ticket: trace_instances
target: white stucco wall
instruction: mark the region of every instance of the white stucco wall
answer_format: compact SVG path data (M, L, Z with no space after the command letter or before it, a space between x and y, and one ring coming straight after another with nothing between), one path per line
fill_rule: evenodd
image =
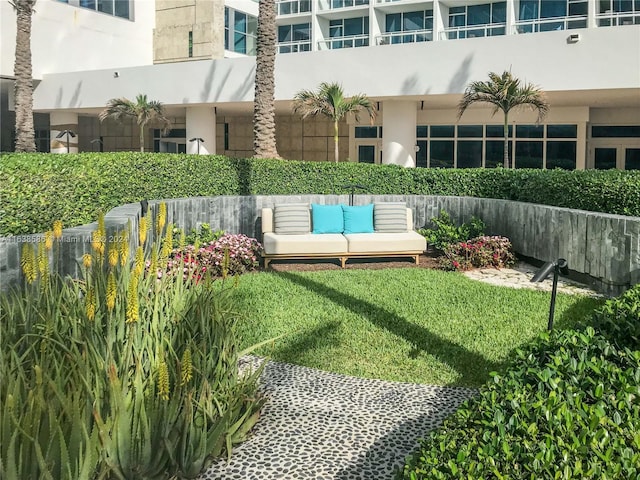
M276 100L290 100L301 88L315 89L322 81L340 81L347 95L365 92L371 98L382 100L388 97L403 96L407 99L423 99L438 95L460 95L470 81L486 79L488 72L509 69L519 78L539 85L547 92L590 92L619 90L637 102L640 91L640 25L611 28L599 28L459 40L300 53L279 55L276 62ZM253 101L255 58L241 58L191 62L119 69L120 77L114 79L112 70L103 70L47 75L35 91L35 110L47 110L63 108L102 108L111 97L122 96L133 98L141 91L167 105L212 104ZM582 36L579 43L567 44L568 34L577 32ZM598 100L585 98L586 106Z
M133 21L82 8L76 7L53 0L39 0L36 4L32 22L32 51L33 77L38 80L45 74L57 72L67 72L152 64L153 59L152 44L152 34L155 21L154 1L136 0L132 2ZM15 12L7 0L0 0L0 76L13 76L16 28L16 17Z

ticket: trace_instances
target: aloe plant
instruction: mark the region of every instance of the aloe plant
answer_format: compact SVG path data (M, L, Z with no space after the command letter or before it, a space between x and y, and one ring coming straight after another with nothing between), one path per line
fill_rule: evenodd
M159 278L144 271L147 259L160 265L167 260L166 244L171 245L170 234L158 245L149 245L144 235L136 235L139 245L130 262L126 235L122 235L119 244L105 242L104 220L100 218L90 253L83 258L83 279L60 279L38 264L44 257L35 250L25 250L22 264L29 282L24 290L0 294L0 368L6 380L0 383L0 478L12 479L28 478L79 479L107 478L132 479L195 478L216 457L230 455L234 445L244 440L258 418L263 401L257 394L258 371L245 376L238 372L237 326L228 281L198 281L178 275ZM156 229L168 233L174 228L163 219L156 217Z

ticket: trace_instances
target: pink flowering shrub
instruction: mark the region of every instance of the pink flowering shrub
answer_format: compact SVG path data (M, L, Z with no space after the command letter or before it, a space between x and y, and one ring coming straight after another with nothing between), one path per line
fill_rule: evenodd
M258 269L259 259L263 251L262 245L255 239L242 234L225 234L218 239L207 243L197 248L193 245L188 245L182 248L174 249L167 264L166 271L158 270L158 276L183 274L185 279L192 277L199 281L206 276L216 277L240 274Z
M444 255L438 260L442 269L449 270L468 270L472 268L479 268L488 267L501 268L510 266L515 263L515 257L513 253L511 242L508 238L499 236L480 236L467 241L449 245L444 248Z

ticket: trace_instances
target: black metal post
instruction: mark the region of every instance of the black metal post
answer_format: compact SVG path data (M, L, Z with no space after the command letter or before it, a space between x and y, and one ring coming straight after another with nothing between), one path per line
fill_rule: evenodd
M553 327L554 316L556 296L557 292L557 286L560 267L556 262L554 269L553 281L552 288L552 293L550 307L548 325L548 331L551 331Z

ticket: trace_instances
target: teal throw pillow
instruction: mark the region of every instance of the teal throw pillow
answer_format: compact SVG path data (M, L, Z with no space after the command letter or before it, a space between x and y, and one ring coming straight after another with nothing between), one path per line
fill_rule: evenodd
M368 204L370 205L358 206L348 206L344 205L342 206L344 217L344 234L359 233L374 233L374 227L373 218L374 204Z
M312 210L312 216L313 234L343 233L344 227L342 205L329 205L311 204Z

